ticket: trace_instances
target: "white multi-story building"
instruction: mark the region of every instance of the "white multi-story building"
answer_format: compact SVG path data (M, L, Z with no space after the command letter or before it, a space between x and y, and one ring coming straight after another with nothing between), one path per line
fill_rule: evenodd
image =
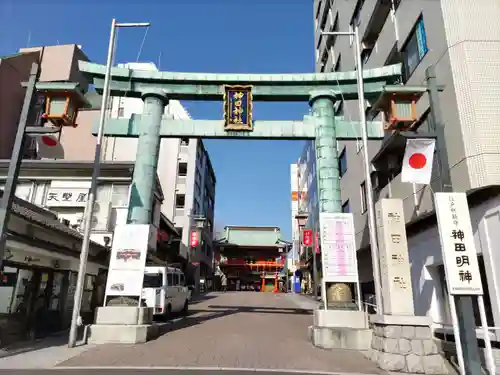
M447 153L454 191L469 193L469 204L478 258L485 291L484 295L488 325L497 327L500 322L500 288L497 281L499 272L498 234L500 230L498 187L500 180L499 124L500 56L499 24L500 10L497 0L391 0L358 0L346 1L314 0L314 12L316 72L343 72L357 69L354 59L353 37L326 35L322 32L347 32L358 28L364 69L369 69L394 64L402 64L402 83L411 86L425 84L427 68L433 66L438 83L445 88L439 95L447 149L439 151ZM359 273L363 293L374 293L370 247L367 225L367 192L362 159L367 152L376 169L371 176L375 198L399 198L403 200L406 221L414 300L416 315L430 315L437 326L448 327L451 322L443 263L432 194L439 187L441 178L436 167L433 171L431 186L412 185L401 182L402 154L397 149L398 137L388 135L384 141L369 141L367 150L363 150L359 142L339 142L338 154L343 211L353 213L357 239ZM417 111L422 117L413 130L425 132L434 130L428 96L424 94L417 106ZM335 115L348 117L355 121L358 117L358 103L354 100L338 102ZM480 325L478 304L474 303L476 323ZM377 119L379 114L375 113L368 120ZM497 340L500 340L500 332L496 332Z
M201 276L211 274L213 262L213 247L212 243L213 231L216 177L210 159L201 139L189 138L167 138L161 140L157 172L164 197L160 212L168 219L173 222L181 235L180 255L187 259L189 246L189 234L192 223L192 217L199 215L204 216L207 221L207 229L202 248L198 254L191 254L191 261L200 264L199 270ZM108 137L104 144L104 160L123 161L135 160L138 138L114 138ZM111 102L111 117L129 117L133 114L141 114L143 109L143 100L136 98L123 98L114 97ZM178 100L170 100L165 110L164 117L182 120L190 119L190 115ZM129 63L118 65L122 67L143 70L158 70L154 63Z
M298 164L290 164L290 173L291 181L290 179L291 193L291 217L292 239L292 248L288 256L290 265L289 269L293 268L294 269L299 258L300 242L300 234L298 224L296 217L299 211L298 186Z

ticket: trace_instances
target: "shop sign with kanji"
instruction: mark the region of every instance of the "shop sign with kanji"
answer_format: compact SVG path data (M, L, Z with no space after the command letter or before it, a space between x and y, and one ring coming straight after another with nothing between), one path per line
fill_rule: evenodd
M87 188L51 188L46 192L45 202L45 206L50 207L85 207L86 203L88 199L89 189Z
M482 295L483 291L477 255L473 234L468 205L467 198L465 193L436 193L435 197L436 211L444 264L446 275L448 290L452 295Z
M302 239L303 245L307 247L308 247L313 245L313 231L310 229L304 229L302 233L303 238Z

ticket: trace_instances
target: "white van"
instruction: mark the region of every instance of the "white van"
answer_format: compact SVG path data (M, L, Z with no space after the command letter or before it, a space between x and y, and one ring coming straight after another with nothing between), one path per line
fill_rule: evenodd
M180 313L187 316L190 293L186 285L185 274L177 267L146 266L143 284L142 298L147 307L153 307L155 317L168 318L173 314Z

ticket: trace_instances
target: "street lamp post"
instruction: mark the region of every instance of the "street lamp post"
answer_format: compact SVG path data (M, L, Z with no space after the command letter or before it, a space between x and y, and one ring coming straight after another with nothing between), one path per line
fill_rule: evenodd
M204 242L204 235L207 224L207 219L202 215L191 216L192 220L192 228L190 234L190 243L189 245L190 253L195 250L202 246ZM194 239L193 234L196 234L196 239L197 243L193 243ZM194 260L194 254L190 254L189 258ZM201 265L199 265L200 269L201 274Z
M151 23L117 23L114 18L112 21L108 47L107 60L104 82L100 113L98 131L96 141L95 154L90 188L87 202L84 213L84 224L82 246L81 250L79 267L75 292L68 346L71 348L76 346L77 332L78 327L81 323L80 312L84 283L87 262L89 249L92 218L94 209L98 180L100 169L102 144L104 133L104 127L110 94L109 92L111 77L111 70L113 63L115 50L116 32L116 28L126 28L149 27Z
M353 32L322 32L321 35L341 35L354 37L355 49L355 59L357 67L358 95L359 113L361 125L362 141L364 152L363 156L365 177L365 182L367 201L368 224L372 262L374 282L376 293L376 298L377 314L383 315L382 292L380 274L380 270L378 245L378 241L376 231L376 224L373 193L371 178L371 164L368 153L368 138L366 117L365 108L365 102L363 78L363 64L361 54L361 50L358 25L356 24Z
M310 214L300 211L299 211L295 217L297 221L299 230L299 248L302 249L303 243L303 232L306 226ZM316 256L314 248L312 249L313 255L313 273L312 278L313 282L312 283L313 285L314 297L317 297L317 271Z

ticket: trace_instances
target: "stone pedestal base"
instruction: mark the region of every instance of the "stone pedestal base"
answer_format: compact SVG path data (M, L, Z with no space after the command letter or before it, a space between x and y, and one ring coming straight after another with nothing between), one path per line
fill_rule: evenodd
M158 327L153 322L153 308L122 306L107 306L97 308L96 322L89 327L89 342L94 344L115 343L123 343L128 344L143 343L156 337L159 333Z
M344 349L361 350L365 351L370 349L372 333L368 326L368 321L367 314L363 311L333 310L324 310L320 309L314 311L313 320L313 325L309 327L309 339L314 346L326 349Z
M375 315L370 317L370 321L372 325L373 332L370 357L382 370L405 373L420 374L448 374L449 372L445 360L439 352L431 331L431 320L429 317L407 316Z
M329 328L340 328L363 329L369 329L368 318L367 312L355 310L335 310L331 309L327 310L322 309L318 309L313 311L313 325L315 326Z

